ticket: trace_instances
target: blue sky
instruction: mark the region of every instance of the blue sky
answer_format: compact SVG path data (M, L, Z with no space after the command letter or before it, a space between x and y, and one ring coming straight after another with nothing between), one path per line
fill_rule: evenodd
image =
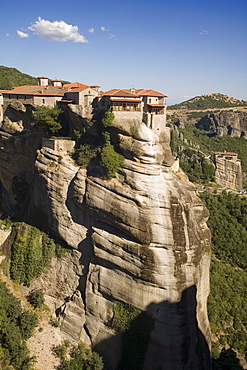
M104 0L74 0L70 2L62 0L22 1L14 0L2 3L0 10L0 65L17 68L22 72L35 76L45 75L50 78L55 78L88 84L97 84L101 86L101 90L106 91L112 88L138 88L153 89L168 94L167 105L177 103L194 96L218 92L241 99L247 100L247 0L236 0L232 2L224 0L131 0L120 1Z

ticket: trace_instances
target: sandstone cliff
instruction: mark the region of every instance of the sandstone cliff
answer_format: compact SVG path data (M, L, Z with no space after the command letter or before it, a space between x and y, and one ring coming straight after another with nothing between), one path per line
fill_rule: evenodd
M75 342L80 339L94 346L104 358L106 369L116 369L121 356L122 335L113 326L114 304L120 302L127 303L151 314L154 320L154 326L150 334L150 340L145 354L144 369L160 368L173 370L188 369L210 369L210 332L206 304L209 291L210 234L206 224L208 212L196 194L195 188L178 168L171 154L169 146L169 131L155 132L140 123L134 135L130 131L129 122L121 125L116 124L112 133L125 156L125 166L114 179L105 180L97 176L97 169L91 168L88 172L75 164L67 150L55 151L44 146L34 154L41 145L38 139L34 140L29 159L20 161L20 155L26 156L27 145L20 145L15 155L16 141L27 142L33 137L2 133L0 159L1 181L7 205L10 209L25 208L25 218L29 222L39 222L74 250L62 261L54 261L50 271L32 282L31 288L38 287L44 290L49 306L61 317L62 327L68 338ZM21 197L13 185L15 177L25 179L25 187L20 183L19 190L25 188L25 207ZM13 166L9 173L6 169L9 160Z
M209 114L203 117L196 123L196 127L202 130L213 132L220 136L227 136L238 137L247 135L247 112L241 112L221 111L223 112Z

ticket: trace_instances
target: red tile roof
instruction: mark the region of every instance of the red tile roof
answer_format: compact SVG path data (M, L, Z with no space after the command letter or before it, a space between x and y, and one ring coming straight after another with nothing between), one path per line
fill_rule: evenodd
M73 82L75 83L71 83L63 85L64 88L87 88L90 86L77 82Z
M131 93L129 90L117 89L113 89L104 93L102 93L102 96L106 96L121 97L128 97L139 98L139 95Z
M163 97L167 97L167 95L162 94L156 91L152 90L138 89L139 90L133 89L113 89L106 92L102 93L102 96L134 96L138 97L143 96ZM132 93L131 90L134 91L136 92L134 93Z
M216 152L213 154L222 155L229 155L236 156L239 154L232 152Z
M90 87L88 85L87 87L75 88L70 89L70 88L68 89L67 87L64 91L65 93L69 93L80 92L85 90Z
M165 95L156 91L152 90L150 90L140 89L135 91L141 96L146 96L161 97L167 97L167 95Z
M9 91L5 91L4 94L14 95L18 94L19 95L40 95L63 96L63 95L66 90L63 89L63 87L45 86L38 86L26 85L24 86L20 86L13 89Z

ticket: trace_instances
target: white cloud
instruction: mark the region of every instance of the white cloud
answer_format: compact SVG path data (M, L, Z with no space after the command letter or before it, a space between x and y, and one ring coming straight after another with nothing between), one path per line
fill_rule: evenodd
M28 34L18 30L16 31L19 37L23 39L26 38L30 37L29 36ZM6 37L8 35L7 33Z
M88 42L84 36L79 33L78 26L74 26L70 25L63 21L57 21L51 22L40 17L39 16L38 20L29 27L28 26L29 30L33 31L37 36L46 40L51 41L64 42L70 40L77 43L86 43Z
M88 28L88 32L93 33L93 35L95 31L94 28L90 28L89 30Z
M11 35L8 33L6 33L6 36L9 37Z
M207 35L208 33L208 31L204 29L199 33L202 35Z
M103 31L107 31L105 32L109 31L105 28L107 27L101 26L100 30Z
M115 41L119 40L115 37L117 36L113 34L110 34L109 37L109 39L114 39Z

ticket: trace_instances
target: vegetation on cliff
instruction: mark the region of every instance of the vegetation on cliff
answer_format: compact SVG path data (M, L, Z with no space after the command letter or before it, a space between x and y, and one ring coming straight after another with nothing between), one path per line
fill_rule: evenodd
M0 281L0 368L7 370L9 369L24 370L31 370L34 359L29 356L29 352L26 345L25 340L31 337L33 330L36 326L38 321L37 316L35 313L27 311L22 311L20 301L12 294L9 291L4 283Z
M197 110L218 109L226 108L243 106L247 106L247 101L240 100L233 98L227 96L219 93L215 93L213 94L212 94L197 96L186 101L181 103L169 106L168 109L175 110L182 110L180 109L187 110Z
M245 356L247 352L247 297L246 293L247 279L246 271L247 263L247 199L234 194L224 192L219 195L213 195L205 192L201 196L210 212L210 216L208 221L208 225L212 233L212 245L213 259L211 264L210 281L211 291L208 302L208 312L213 338L212 353L214 360L216 369L222 367L217 367L220 363L221 352L229 348ZM229 367L229 369L235 369L235 367Z
M56 254L60 255L61 246L55 244L54 240L48 237L48 235L36 228L25 224L23 225L17 226L17 231L16 236L11 248L10 272L11 278L21 284L29 285L32 279L41 275L50 265L52 257Z
M88 348L80 341L77 347L71 347L69 341L65 340L64 342L57 346L53 350L55 355L60 359L61 363L58 368L60 370L102 370L104 366L102 358L97 352L93 352L90 348Z
M101 153L101 160L100 164L104 167L107 179L108 178L109 179L113 177L116 177L116 174L121 167L122 169L124 162L124 158L121 154L116 151L114 145L111 144L111 140L110 136L109 127L113 125L114 121L114 113L110 111L107 111L104 116L102 120L102 122L104 129L103 134L105 142L104 146Z
M124 303L119 302L113 305L114 312L113 327L115 327L118 331L122 333L122 338L121 357L119 365L119 369L142 369L145 357L145 355L149 341L151 332L154 327L154 321L152 317L148 313L141 310L131 305Z
M36 106L34 111L33 112L33 118L34 120L33 125L38 125L46 129L48 135L50 133L55 133L59 131L62 127L61 122L61 116L63 111L60 109L55 105L54 107L42 106Z

